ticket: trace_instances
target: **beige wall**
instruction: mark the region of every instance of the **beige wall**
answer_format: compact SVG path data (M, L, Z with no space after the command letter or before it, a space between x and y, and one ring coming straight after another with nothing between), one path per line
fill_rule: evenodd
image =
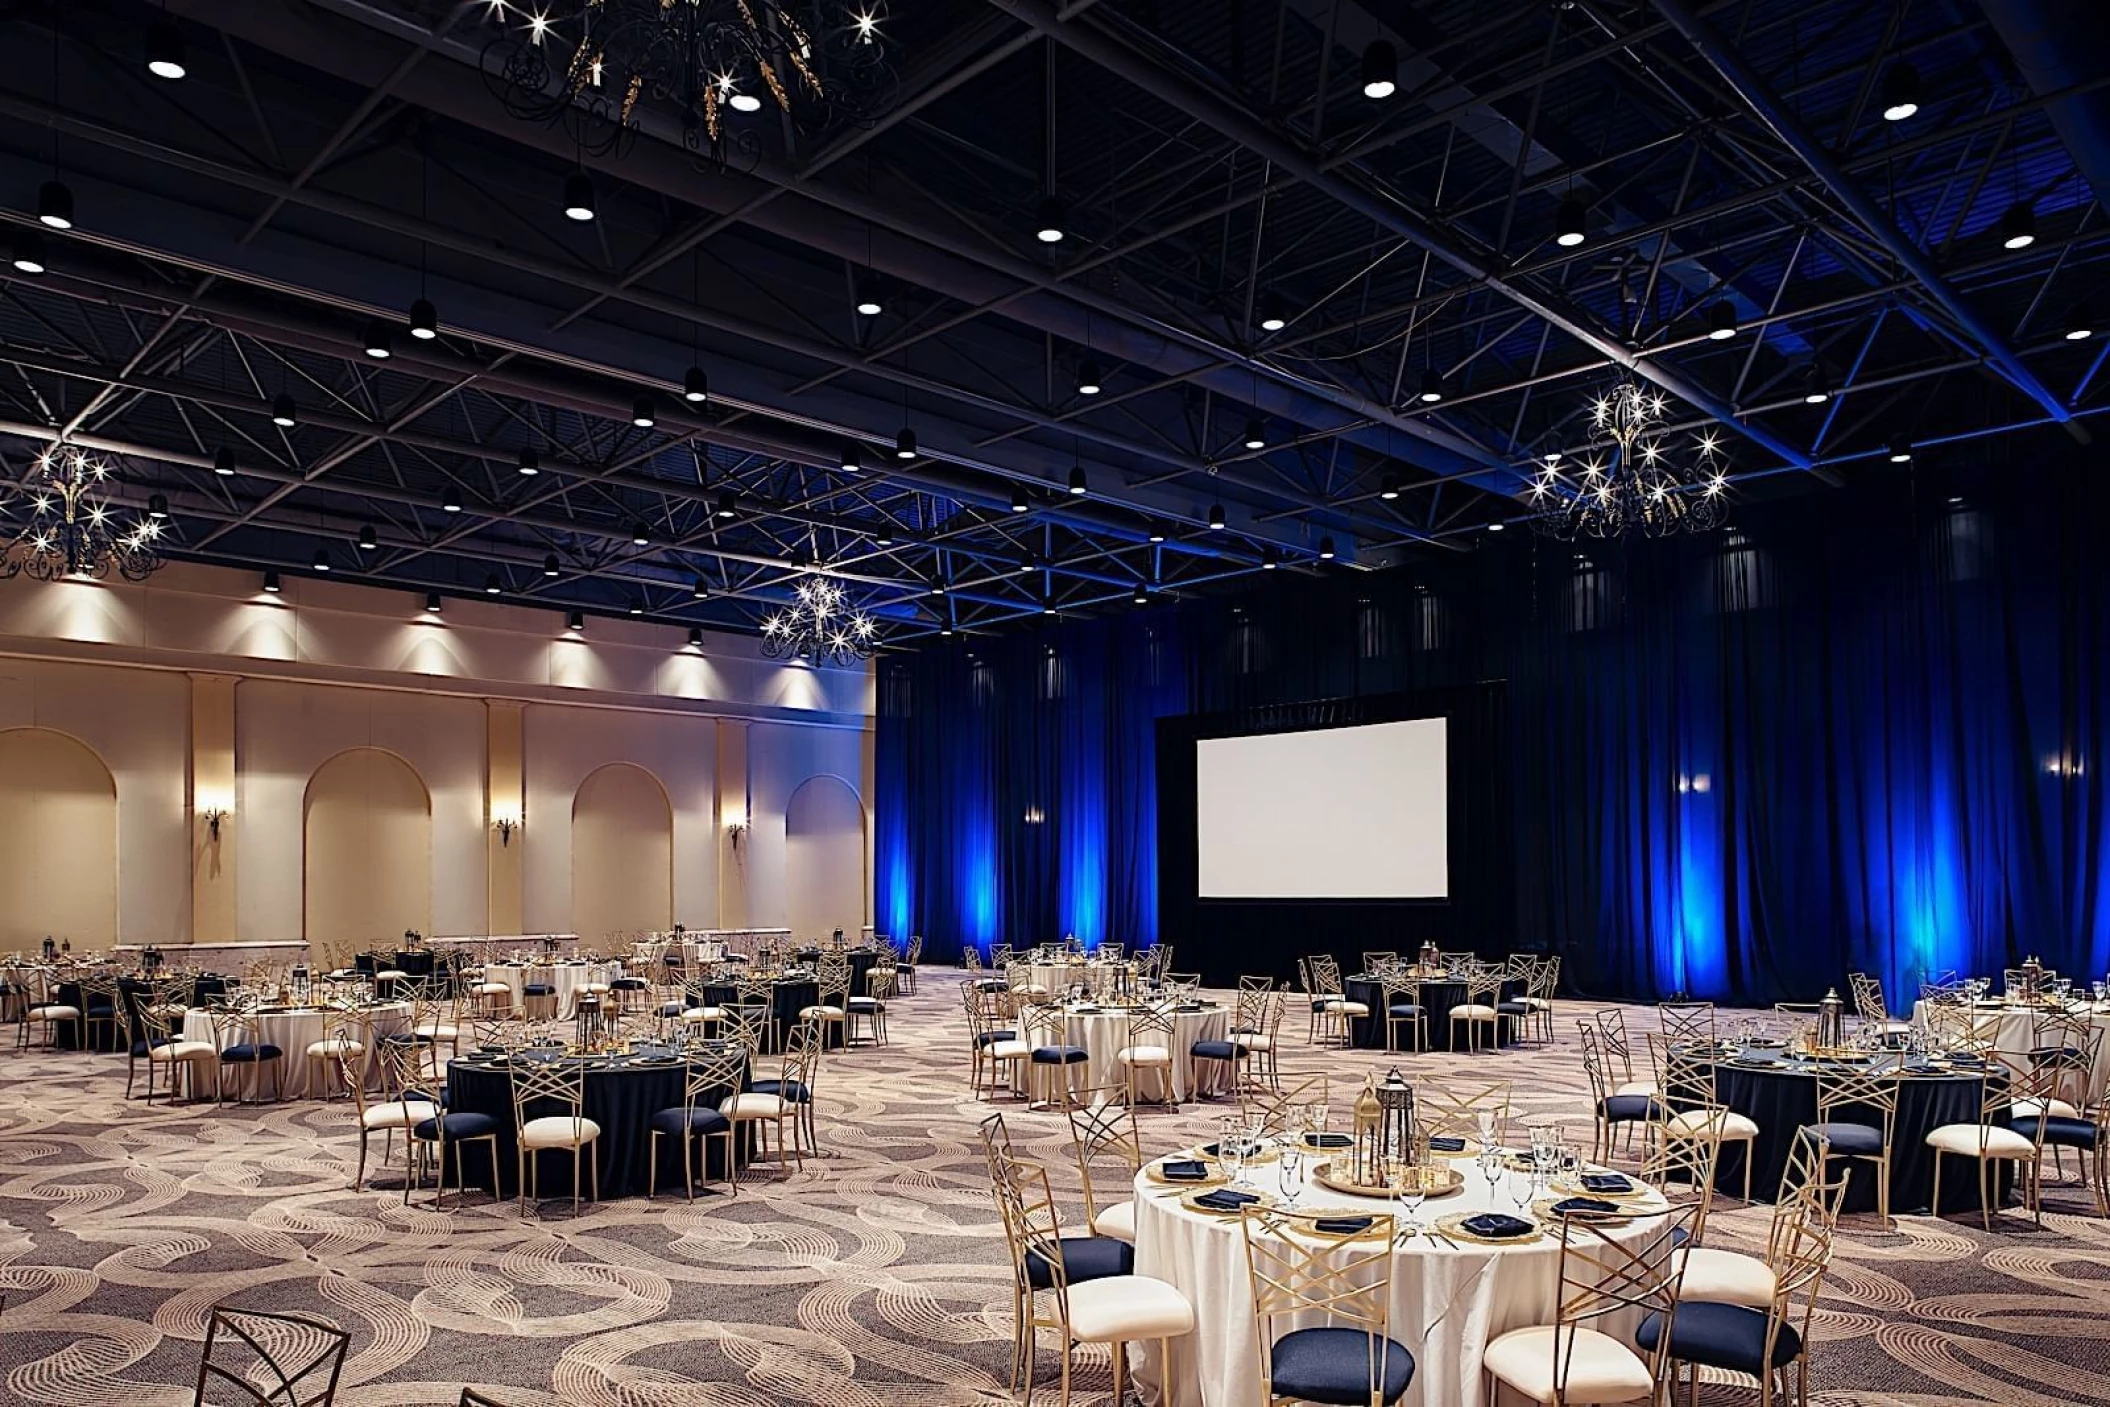
M362 950L396 943L406 931L431 932L433 897L433 824L431 799L419 775L402 758L376 747L358 747L335 755L314 772L306 789L304 850L305 910L304 932L308 942L326 950Z
M80 865L111 872L117 940L169 944L191 939L194 874L214 873L202 824L192 817L192 766L208 779L224 775L217 726L199 730L213 755L193 751L194 676L232 678L233 805L221 841L233 902L200 907L233 931L199 935L213 941L297 941L314 925L471 934L492 931L493 893L519 895L501 930L572 931L580 913L611 913L608 893L577 893L576 873L610 871L597 829L577 837L572 810L589 778L615 762L639 768L610 794L628 805L644 780L659 793L665 841L648 867L665 878L613 927L786 923L789 918L786 805L808 778L833 775L868 793L869 672L812 670L761 660L747 638L711 636L696 650L679 628L593 620L583 638L568 635L554 612L450 600L439 618L402 593L289 579L285 598L263 597L251 574L178 565L145 584L0 582L0 729L46 726L75 738L114 778L114 861L79 847ZM361 771L365 813L344 796L344 777L325 777L320 825L333 846L367 847L378 907L367 915L352 890L329 891L317 908L312 781L332 760L364 748L399 759L401 771ZM408 777L429 801L429 821L415 844L395 819L375 830L375 806L394 816ZM0 797L14 817L75 784L23 772ZM39 922L18 881L0 889L0 934L26 933ZM507 755L493 768L493 708L518 712L517 784ZM752 796L752 826L735 854L722 825L726 799ZM515 801L521 818L508 846L497 846L489 822L493 800ZM869 914L869 834L864 861L849 880ZM728 756L743 775L720 777Z
M789 799L785 818L787 914L795 938L816 942L840 926L853 936L867 919L867 894L865 833L867 818L855 788L841 777L816 775L800 784Z
M25 950L38 946L47 935L85 951L109 945L117 930L117 804L114 778L98 756L77 739L50 729L31 727L0 731L0 813L9 817L10 839L0 850L0 896L4 896L5 912L0 914L0 949Z
M655 775L630 763L609 763L588 774L575 795L571 821L572 853L572 917L567 927L587 941L597 943L641 931L664 931L672 925L673 813L669 797Z

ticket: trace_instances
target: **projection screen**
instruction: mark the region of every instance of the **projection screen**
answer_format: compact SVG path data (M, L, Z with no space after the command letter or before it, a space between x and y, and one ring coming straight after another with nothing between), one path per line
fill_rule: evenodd
M1198 894L1201 898L1415 899L1448 897L1447 722L1439 717L1357 726L1197 741Z

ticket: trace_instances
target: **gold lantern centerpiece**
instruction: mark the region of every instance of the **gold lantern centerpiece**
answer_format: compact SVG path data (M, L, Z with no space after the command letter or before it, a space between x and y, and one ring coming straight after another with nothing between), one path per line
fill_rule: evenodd
M1417 1133L1416 1102L1412 1087L1395 1066L1380 1082L1374 1078L1366 1082L1355 1103L1352 1166L1353 1181L1360 1186L1382 1189L1401 1186L1417 1163Z

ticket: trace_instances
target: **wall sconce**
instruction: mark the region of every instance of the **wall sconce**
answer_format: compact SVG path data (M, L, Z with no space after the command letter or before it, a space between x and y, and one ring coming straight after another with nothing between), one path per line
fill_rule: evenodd
M749 830L751 823L747 818L729 818L725 823L725 828L733 848L737 852L740 846L743 835Z
M232 813L226 806L214 805L203 809L199 813L207 822L211 840L216 843L220 840L221 822Z
M524 816L516 812L494 814L491 825L500 836L502 846L509 846L511 836L524 822Z

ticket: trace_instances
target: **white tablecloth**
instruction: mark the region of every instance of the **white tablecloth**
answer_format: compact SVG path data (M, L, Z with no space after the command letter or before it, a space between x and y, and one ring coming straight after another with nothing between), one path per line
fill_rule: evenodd
M1560 1232L1550 1226L1537 1241L1518 1246L1444 1245L1420 1235L1393 1252L1390 1335L1408 1348L1417 1365L1403 1407L1479 1407L1483 1399L1480 1365L1487 1343L1511 1329L1555 1322L1559 1290ZM1260 1407L1259 1345L1240 1219L1190 1211L1145 1173L1136 1177L1136 1273L1164 1280L1184 1292L1196 1308L1197 1330L1172 1344L1176 1407ZM1473 1162L1463 1161L1466 1185L1459 1193L1425 1202L1418 1215L1425 1228L1442 1216L1488 1210L1518 1213L1505 1182L1492 1193ZM1338 1208L1362 1212L1394 1210L1383 1201L1355 1197L1312 1183L1308 1166L1298 1209ZM1162 1407L1155 1343L1135 1346L1138 1378ZM1254 1189L1277 1193L1278 1165L1267 1161L1248 1172ZM1662 1227L1659 1219L1640 1219L1614 1234L1637 1240ZM1367 1243L1348 1243L1344 1257L1368 1254ZM1634 1327L1623 1314L1616 1323L1622 1335ZM1278 1318L1277 1331L1293 1326Z
M1117 977L1124 975L1125 964L1092 962L1080 959L1074 962L1033 962L1028 964L1032 983L1054 996L1062 996L1069 985L1080 982L1090 982L1103 987L1113 987ZM1133 981L1132 973L1126 975Z
M2000 1006L1982 1006L1974 1009L1973 1026L1981 1035L1991 1034L1996 1050L2008 1054L2025 1056L2036 1047L2035 1024L2039 1012L2035 1009ZM2101 1099L2110 1088L2110 1006L2090 1006L2090 1024L2104 1035L2089 1082L2089 1102ZM1913 1022L1924 1029L1926 1022L1926 1002L1915 1002Z
M505 982L509 989L513 1011L522 1010L524 986L531 984L554 986L558 1018L568 1020L576 1016L576 996L591 982L609 983L624 973L620 962L564 963L549 966L496 963L485 967L485 981Z
M1070 1012L1065 1013L1058 1032L1052 1024L1029 1027L1023 1038L1032 1046L1063 1044L1083 1047L1088 1055L1083 1085L1126 1085L1126 1071L1117 1058L1120 1050L1130 1045L1130 1015L1126 1012ZM1226 1039L1232 1016L1227 1008L1215 1007L1196 1012L1175 1012L1171 1041L1173 1098L1183 1102L1227 1088L1229 1068L1225 1062L1195 1062L1190 1052L1195 1041ZM1144 1070L1138 1077L1138 1096L1146 1100L1158 1097L1157 1075ZM1030 1062L1014 1063L1014 1092L1025 1093ZM1151 1044L1165 1039L1160 1033L1152 1035Z
M319 1009L303 1008L257 1014L250 1019L255 1042L277 1046L284 1054L280 1072L286 1097L305 1097L309 1092L310 1067L305 1054L310 1045L326 1037L325 1013ZM362 1073L366 1089L380 1088L380 1067L376 1052L381 1038L403 1031L409 1024L408 1004L391 1003L358 1011L348 1033L367 1048ZM222 1048L252 1038L232 1031L218 1041L210 1013L199 1007L186 1012L182 1030L182 1039L216 1044ZM239 1086L227 1089L228 1098L254 1099L267 1096L273 1088L269 1074L261 1075L261 1089L256 1082L260 1073L255 1066L227 1067L230 1073L241 1071ZM328 1088L336 1088L335 1075L330 1075Z

